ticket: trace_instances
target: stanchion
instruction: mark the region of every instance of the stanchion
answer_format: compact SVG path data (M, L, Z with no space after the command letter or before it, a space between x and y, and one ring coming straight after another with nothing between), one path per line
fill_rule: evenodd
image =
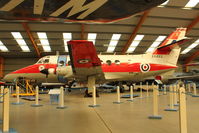
M117 86L117 101L112 103L117 104L121 104L122 102L120 100L120 88L121 87Z
M177 84L175 85L173 85L173 89L174 93L173 92L174 100L174 106L179 106L179 104L177 102L177 91L178 93L177 88Z
M133 99L133 86L131 84L130 89L130 99L129 99L126 101L131 101L132 103Z
M88 106L91 107L98 107L101 105L96 104L96 92L95 81L95 77L94 76L90 76L89 78L88 76L88 88L92 88L93 90L92 94L93 100L93 104Z
M179 109L180 109L179 113L180 123L179 122L180 126L180 133L187 133L187 121L186 106L186 98L185 89L182 87L180 87L179 92L179 101L180 99L179 104L180 102Z
M167 93L167 87L168 86L164 85L164 90L163 95L166 95Z
M188 89L188 93L191 93L191 88L190 83L187 85Z
M16 94L17 102L11 104L16 105L20 105L25 103L20 102L19 93L19 86L16 85Z
M39 88L40 87L36 86L35 93L36 93L35 98L35 104L30 105L33 107L40 107L44 105L39 104Z
M147 95L148 98L149 96L149 89L148 82L146 82Z
M4 87L5 86L1 86L0 90L1 88L0 93L2 95L3 95ZM0 103L3 103L3 97L0 97Z
M199 95L197 95L196 83L193 83L193 87L194 93L192 96L193 97L199 97Z
M7 133L17 133L13 128L9 128L9 106L10 100L9 102L9 97L10 93L9 95L9 89L7 88L5 88L3 94L4 92L3 101L3 115L2 113L3 117L2 115L3 119L3 124L2 128L3 128L1 132L0 130L0 132Z
M142 91L142 82L140 82L140 98L143 98Z
M162 116L158 115L158 89L155 88L154 83L153 84L153 115L148 117L150 119L162 119Z
M57 109L65 109L67 107L65 106L64 105L64 89L62 85L60 88L59 102L59 107L58 105Z
M171 84L169 87L169 100L170 104L169 102L169 108L164 110L167 111L176 111L178 110L174 108L173 99L173 93L176 93L174 92L173 92L173 88Z

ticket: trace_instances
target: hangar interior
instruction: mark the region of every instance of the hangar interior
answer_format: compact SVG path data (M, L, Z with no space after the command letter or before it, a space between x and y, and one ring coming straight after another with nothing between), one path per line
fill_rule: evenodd
M62 55L68 55L68 50L66 46L66 41L71 40L88 40L93 41L98 54L106 55L141 54L152 51L172 32L177 28L183 27L187 29L186 37L191 39L182 45L181 53L178 62L180 67L175 70L183 72L182 65L189 63L198 62L199 58L199 54L198 50L199 46L199 0L169 0L164 4L141 13L135 15L130 18L107 24L87 23L52 22L23 21L13 20L0 20L0 78L11 72L35 63L42 57L48 55L55 55L57 51ZM68 108L64 110L56 110L56 104L49 104L49 97L46 95L41 95L41 102L44 106L40 108L33 108L29 106L34 102L29 102L22 100L25 104L18 106L10 105L10 127L15 128L20 133L46 133L57 132L61 133L68 132L75 133L79 132L86 133L128 133L132 132L141 133L180 132L179 125L179 119L178 112L172 112L170 113L163 111L168 103L168 95L159 97L159 113L164 116L162 120L151 120L146 117L152 113L153 99L149 98L137 99L131 103L124 100L122 105L113 105L112 102L116 99L116 95L102 93L97 100L100 104L100 108L89 108L87 105L93 101L88 98L83 98L83 91L73 91L65 94L65 103ZM198 118L198 101L190 96L187 96L188 133L198 133L199 128L197 124ZM114 45L110 44L112 38L115 33L119 36L118 42ZM196 1L194 7L184 7L191 1ZM39 34L45 34L45 37L40 37ZM0 111L2 111L2 105L0 105ZM44 45L40 39L45 41ZM16 100L11 98L11 102ZM197 69L196 65L193 69ZM134 93L139 95L139 92ZM152 92L149 93L152 97Z

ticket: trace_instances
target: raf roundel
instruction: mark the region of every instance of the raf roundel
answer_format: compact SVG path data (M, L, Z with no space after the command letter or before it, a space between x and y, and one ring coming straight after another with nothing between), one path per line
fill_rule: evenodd
M145 72L144 73L149 71L150 69L150 65L146 63L144 64L140 64L140 68L141 72Z
M39 67L39 71L41 71L45 69L45 66L41 65Z
M79 62L77 63L84 64L89 63L91 61L88 59L81 59L77 61Z

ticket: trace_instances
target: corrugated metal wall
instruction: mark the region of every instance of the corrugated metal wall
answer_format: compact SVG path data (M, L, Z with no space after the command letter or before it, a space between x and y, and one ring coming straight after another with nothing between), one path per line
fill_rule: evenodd
M5 75L11 72L16 70L27 66L33 64L37 62L38 58L5 58L4 74Z

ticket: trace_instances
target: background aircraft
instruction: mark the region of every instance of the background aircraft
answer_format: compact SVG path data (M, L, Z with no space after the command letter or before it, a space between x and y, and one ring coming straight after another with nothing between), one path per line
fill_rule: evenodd
M118 0L120 1L112 0L33 0L0 0L0 19L9 20L19 20L42 21L47 21L70 22L97 22L102 23L114 21L129 17L135 14L159 5L167 0Z
M180 49L179 45L188 39L185 38L186 28L178 28L177 30L170 34L168 38L164 40L162 44L152 53L148 53L139 55L97 55L95 48L92 42L83 40L69 41L68 44L69 52L69 56L65 55L46 56L40 59L37 63L21 69L15 71L6 75L3 80L7 81L12 82L20 78L30 79L34 79L38 83L47 82L51 83L55 83L60 82L70 86L73 82L77 82L87 84L88 88L92 88L95 84L95 83L100 84L105 82L118 81L128 81L135 82L142 81L148 78L152 77L155 79L161 80L163 77L163 75L172 75L173 71L176 67L177 61L180 53Z

